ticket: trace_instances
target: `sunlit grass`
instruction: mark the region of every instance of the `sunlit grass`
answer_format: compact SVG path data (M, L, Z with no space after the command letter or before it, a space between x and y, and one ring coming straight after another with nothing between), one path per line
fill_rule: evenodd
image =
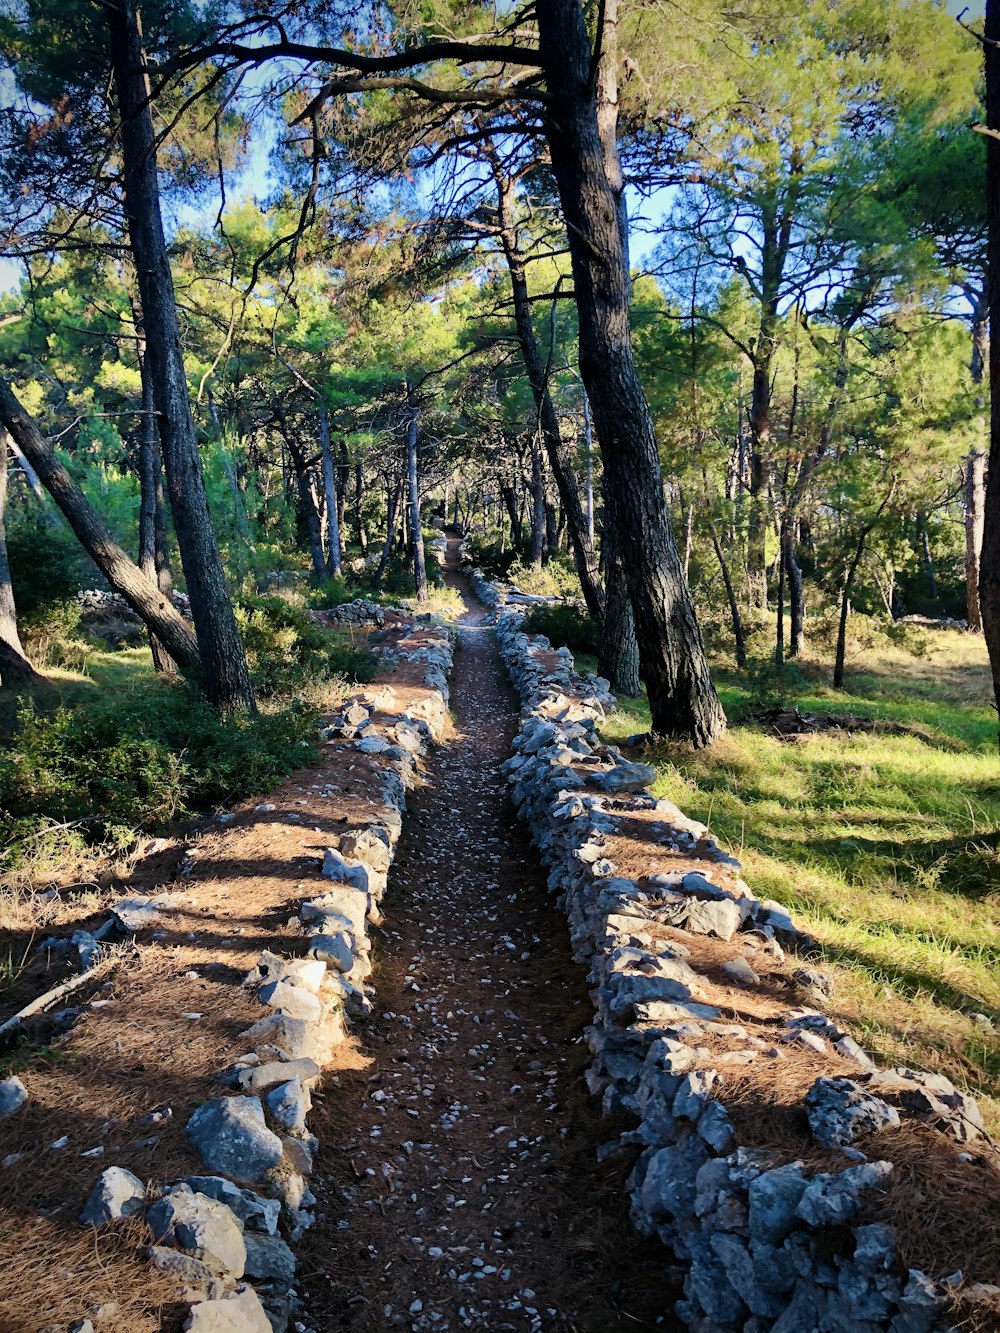
M655 790L704 822L740 859L755 895L782 901L820 942L840 978L835 1006L882 1059L934 1067L996 1100L989 1110L1000 1121L1000 762L997 749L997 713L991 705L986 654L981 638L941 632L917 659L894 647L870 647L842 693L825 684L826 664L820 657L805 664L807 676L787 700L804 711L846 714L897 721L922 728L925 736L832 732L783 741L743 719L753 704L740 673L720 670L717 680L732 726L708 752L661 744L649 756L659 770ZM605 734L614 741L649 727L645 700L623 701L606 725Z

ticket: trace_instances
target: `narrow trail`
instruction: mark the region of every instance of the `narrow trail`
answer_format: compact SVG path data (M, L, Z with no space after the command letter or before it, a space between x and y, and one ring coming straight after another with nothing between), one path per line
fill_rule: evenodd
M298 1328L369 1330L577 1330L584 1333L674 1327L666 1251L656 1242L643 1242L629 1226L622 1166L597 1165L594 1148L613 1134L582 1081L588 1053L581 1034L592 1013L583 968L570 962L566 925L546 891L544 867L513 811L500 770L518 725L518 702L505 680L494 636L455 569L458 542L450 541L448 579L466 599L452 685L456 737L432 757L426 785L412 794L386 901L375 1018L358 1034L368 1062L364 1070L344 1072L318 1105L310 1122L322 1144L316 1180L320 1219L303 1246L302 1287L308 1295Z

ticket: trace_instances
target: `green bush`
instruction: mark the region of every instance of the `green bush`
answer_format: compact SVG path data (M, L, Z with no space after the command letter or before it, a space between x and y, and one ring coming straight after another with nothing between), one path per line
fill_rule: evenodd
M281 597L247 598L236 606L236 614L256 689L263 696L291 693L307 685L342 677L357 681L370 680L374 673L374 658L368 651L354 647L347 639L316 624L305 610Z
M487 541L483 536L472 536L467 538L465 548L472 563L480 567L489 579L506 579L514 565L529 557L529 552L521 547L508 545L504 550L498 541Z
M15 600L20 617L31 618L42 609L69 600L84 586L94 586L100 578L95 568L83 552L75 537L64 524L54 525L41 522L36 516L26 516L11 524L6 538Z
M743 675L751 709L767 709L786 706L794 693L803 691L806 683L801 671L795 666L787 662L779 666L772 656L750 658Z
M29 659L39 668L60 667L81 671L88 656L98 644L83 630L84 611L74 599L35 607L27 614L19 616L19 627Z
M0 755L0 842L8 847L2 858L8 866L18 862L20 840L49 824L82 822L80 831L87 842L125 841L137 827L154 828L183 815L266 789L311 757L316 731L316 713L299 705L277 713L221 717L198 692L182 684L158 680L94 704L42 714L33 705L21 710L12 742Z
M600 628L585 610L569 605L537 605L530 608L524 619L523 626L526 633L545 635L556 648L566 646L573 652L593 655L598 652L600 641Z

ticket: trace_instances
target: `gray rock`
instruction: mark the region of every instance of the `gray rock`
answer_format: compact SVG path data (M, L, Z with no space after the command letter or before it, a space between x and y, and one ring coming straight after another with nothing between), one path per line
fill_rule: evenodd
M308 952L310 957L320 960L342 973L350 972L354 964L354 957L350 940L344 932L340 931L330 935L322 934L311 936Z
M862 1135L876 1133L885 1127L899 1124L898 1112L881 1099L868 1092L853 1080L842 1078L829 1079L821 1078L814 1083L806 1097L806 1109L811 1131L816 1141L828 1147L849 1145Z
M20 1109L27 1103L29 1096L26 1088L20 1079L15 1076L10 1076L0 1082L0 1119L13 1114Z
M706 1102L697 1122L697 1131L700 1138L721 1155L731 1152L736 1146L735 1132L728 1113L721 1102L713 1099Z
M722 971L728 979L742 986L753 986L759 984L760 978L744 957L737 956L722 965Z
M271 1061L261 1065L243 1067L238 1076L238 1086L245 1091L254 1093L263 1091L293 1079L303 1083L314 1082L319 1075L320 1069L317 1063L309 1057L290 1061Z
M183 1327L186 1333L272 1333L272 1326L256 1292L248 1285L242 1285L218 1298L199 1302L193 1305Z
M205 1263L192 1256L167 1246L154 1246L149 1247L148 1256L153 1266L187 1286L205 1291L213 1291L222 1285L217 1273Z
M899 1303L899 1311L890 1324L890 1333L931 1333L937 1325L939 1316L943 1314L946 1303L946 1295L942 1288L920 1270L909 1270L908 1279Z
M260 1099L254 1095L212 1099L199 1106L188 1121L185 1134L210 1170L250 1182L257 1181L281 1161L283 1153L281 1141L266 1125Z
M269 1114L276 1123L284 1129L293 1133L304 1133L306 1128L306 1116L311 1106L309 1092L297 1077L271 1089L264 1097L264 1102Z
M339 851L333 848L327 848L324 853L322 874L337 883L350 885L363 893L367 893L369 886L369 876L367 868L358 861L350 860L341 855Z
M689 908L686 926L693 933L709 935L728 941L738 931L743 918L739 904L734 899L724 898L714 900L693 898L689 901Z
M748 1193L750 1206L749 1219L750 1230L753 1237L771 1244L779 1243L794 1228L797 1209L808 1184L802 1163L796 1162L765 1171L750 1182Z
M296 1268L296 1257L284 1240L279 1237L251 1236L245 1237L247 1258L245 1272L248 1277L260 1280L275 1280L285 1283L291 1283L294 1279Z
M377 735L367 736L354 742L356 749L365 754L373 755L382 753L390 748L390 743L381 736Z
M113 1165L103 1171L94 1186L80 1216L80 1221L85 1225L96 1227L141 1212L145 1205L146 1197L146 1186L131 1171Z
M656 775L655 768L651 765L622 760L609 770L587 773L586 784L609 794L640 792L655 781Z
M614 979L606 983L606 988L611 994L608 1010L613 1017L634 1011L636 1004L645 1004L652 1001L686 1001L692 993L684 981L668 976L650 976L639 974L624 975L616 973Z
M291 1018L313 1021L322 1017L323 1005L318 996L304 986L297 985L288 977L266 983L259 988L258 995L261 1002Z
M796 1211L796 1216L812 1227L822 1227L840 1225L850 1222L856 1217L863 1203L863 1196L871 1190L883 1185L892 1172L891 1162L880 1161L865 1163L852 1167L837 1175L819 1174L807 1185Z
M224 1204L248 1228L271 1235L275 1234L280 1214L280 1200L265 1198L248 1189L242 1188L221 1176L188 1176L184 1181L194 1192L203 1194Z
M147 1222L157 1243L172 1245L199 1260L220 1276L236 1280L243 1275L246 1263L246 1250L241 1226L234 1214L221 1202L193 1191L186 1183L174 1187L148 1209Z

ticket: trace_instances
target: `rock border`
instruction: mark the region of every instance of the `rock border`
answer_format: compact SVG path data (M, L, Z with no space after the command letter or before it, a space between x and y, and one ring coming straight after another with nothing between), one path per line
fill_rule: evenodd
M402 825L407 792L415 783L421 757L446 734L454 636L446 627L419 623L381 659L422 668L423 698L403 712L392 714L379 705L380 682L363 689L323 730L323 738L351 745L381 770L381 809L366 823L330 840L321 869L331 886L298 906L298 921L307 946L305 956L285 957L267 950L245 979L267 1012L243 1034L247 1054L217 1076L226 1091L201 1103L187 1121L186 1137L201 1158L204 1170L152 1190L125 1168L110 1166L99 1175L79 1220L96 1227L143 1213L156 1241L148 1253L151 1264L179 1280L180 1298L191 1306L183 1328L200 1333L283 1333L298 1308L293 1245L312 1224L315 1200L308 1183L318 1142L307 1130L312 1091L347 1034L349 1023L372 1012L370 925L382 922L380 907ZM119 903L118 914L135 929L150 923L156 899ZM18 1087L0 1086L9 1114L24 1104Z
M941 1281L897 1263L893 1229L863 1217L894 1168L890 1162L870 1159L878 1130L910 1116L931 1123L961 1144L981 1137L982 1124L976 1104L941 1076L906 1069L880 1070L859 1045L818 1009L790 1009L780 1039L844 1064L846 1077L816 1078L802 1104L814 1140L843 1161L843 1167L818 1172L765 1148L741 1144L726 1102L726 1073L757 1060L782 1059L784 1054L695 997L704 979L679 935L702 935L743 945L726 966L728 984L759 988L753 957L782 960L784 948L809 956L817 947L778 902L757 900L739 876L740 866L701 825L647 790L656 772L601 741L598 727L615 701L604 678L576 674L571 652L521 631L522 614L480 590L489 581L476 569L471 577L478 596L494 609L502 656L522 703L522 724L505 769L519 816L528 823L568 921L575 959L589 964L596 1014L586 1036L594 1059L586 1078L608 1114L630 1117L637 1125L600 1150L601 1157L637 1157L629 1182L633 1223L643 1235L659 1237L676 1254L683 1295L675 1310L685 1327L700 1333L943 1333L961 1273ZM665 844L697 869L624 878L602 850L625 817L653 812ZM963 1287L963 1311L1000 1296L1000 1287ZM794 977L817 996L833 982L816 968L804 967Z

